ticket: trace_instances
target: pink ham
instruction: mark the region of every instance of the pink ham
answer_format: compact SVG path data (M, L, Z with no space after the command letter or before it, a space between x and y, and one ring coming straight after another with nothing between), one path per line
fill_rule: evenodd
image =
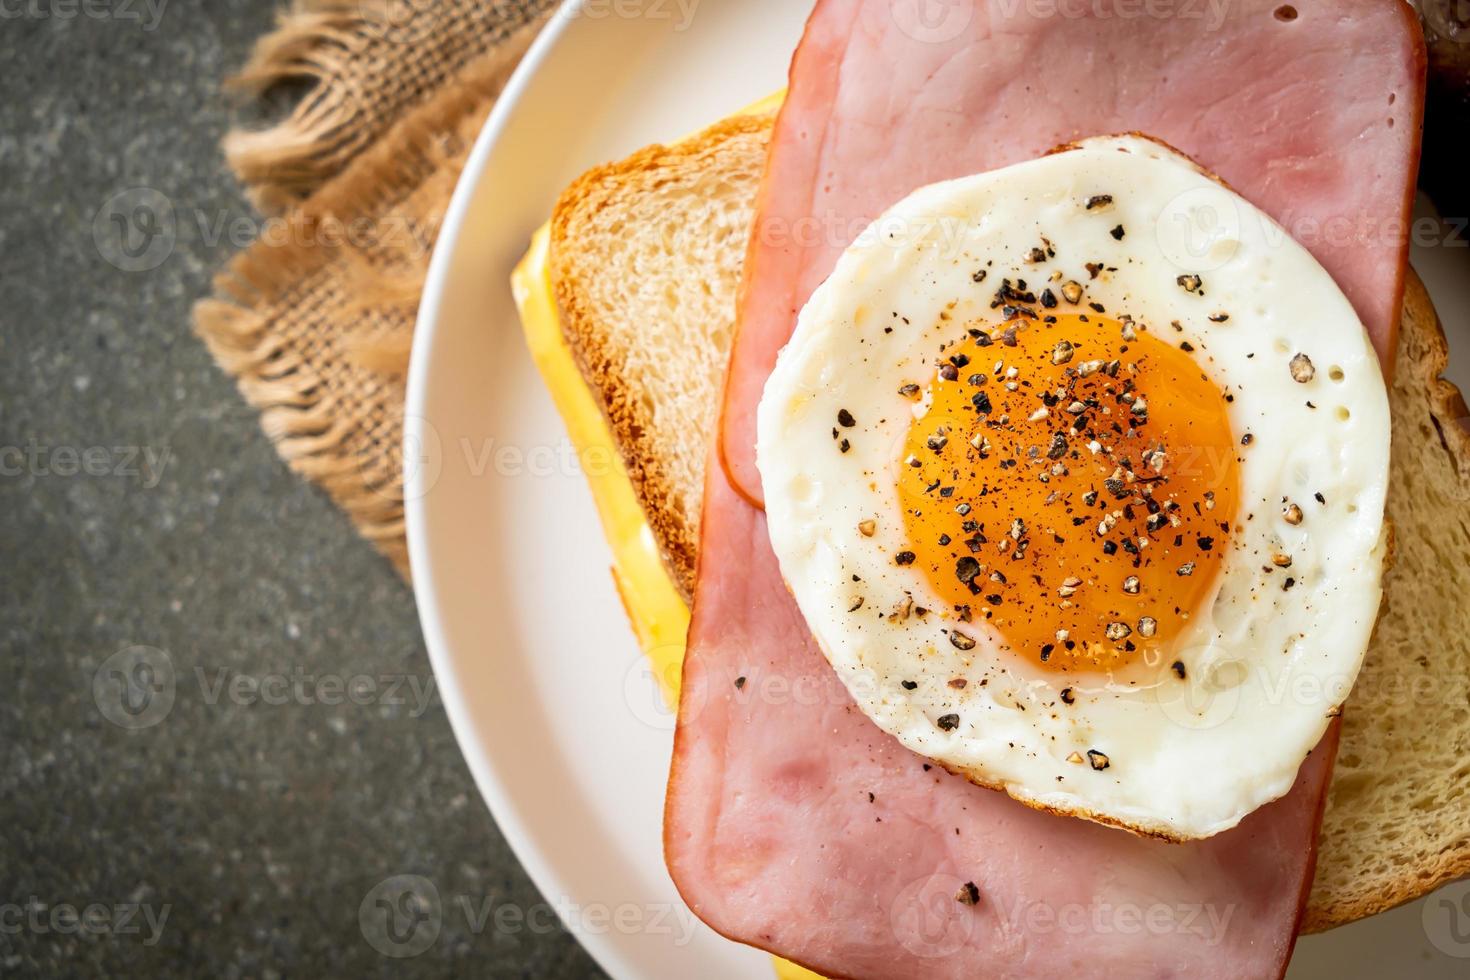
M972 7L963 0L820 0L792 66L790 96L776 132L748 267L740 336L729 379L722 449L734 481L712 459L707 484L700 569L664 828L668 868L690 907L720 932L837 977L1128 977L1273 978L1284 974L1313 869L1316 833L1336 745L1335 728L1303 768L1294 792L1212 841L1176 846L1038 812L925 765L863 718L819 653L780 578L759 509L759 483L750 458L754 404L799 307L865 221L921 184L1023 160L1071 138L1135 129L1167 140L1219 173L1309 244L1354 301L1387 361L1402 287L1405 220L1416 162L1423 87L1423 50L1409 9L1395 0L1298 1L1295 19L1278 19L1276 4L1239 0L1213 7L1177 0L1175 20L1147 16L1164 5L1127 2L1131 16L1097 17L1107 0L995 0ZM1223 23L1188 22L1184 10L1222 9ZM916 6L948 14L929 26L912 16Z
M1336 728L1304 768L1291 795L1253 814L1236 830L1201 843L1174 845L1035 810L927 765L865 719L819 652L781 581L762 514L739 498L718 467L711 464L700 577L666 812L665 841L668 867L686 902L705 922L732 939L772 951L831 977L879 978L1175 978L1253 980L1279 977L1290 955L1314 860L1313 840L1335 749ZM975 905L956 899L973 882Z
M1162 139L1218 174L1310 248L1352 300L1388 364L1401 300L1409 208L1417 166L1426 67L1423 39L1411 7L1400 0L1223 0L822 0L792 63L789 96L778 120L746 268L739 328L726 390L721 457L739 492L759 505L763 499L753 451L756 404L777 354L789 337L798 311L864 225L921 185L1029 160L1066 141L1133 130Z

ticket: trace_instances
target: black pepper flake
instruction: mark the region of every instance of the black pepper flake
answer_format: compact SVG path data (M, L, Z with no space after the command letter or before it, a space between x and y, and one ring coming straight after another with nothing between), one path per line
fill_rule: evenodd
M734 684L737 690L741 690L746 686L747 678L743 676L741 676L735 679Z
M1075 703L1075 695L1072 688L1066 688L1062 690L1060 697L1062 701L1067 705L1071 705Z
M937 726L943 731L953 731L959 726L960 720L958 715L953 713L940 716L936 721Z
M1104 194L1090 196L1085 203L1086 210L1093 210L1104 207L1113 203L1113 195Z
M1202 286L1202 279L1199 275L1179 275L1176 280L1177 284L1187 292L1193 293L1199 291Z
M1121 241L1125 236L1125 231L1122 225L1120 224L1111 229L1110 234L1115 240Z
M911 691L916 690L918 686L917 682L909 680L905 680L901 682L901 686L906 690Z
M1182 680L1186 678L1186 669L1182 661L1175 661L1171 668L1178 678Z
M980 269L973 274L972 279L975 283L981 283L987 278L988 274L987 270L983 269Z
M1199 537L1197 540L1197 544L1200 549L1207 552L1212 551L1214 546L1214 539L1211 537Z
M1252 433L1247 433L1242 436L1241 442L1242 446L1250 446L1254 441L1254 437Z
M1089 302L1088 306L1096 312L1102 314L1106 312L1104 305L1098 302L1092 301L1094 302Z
M939 375L942 380L951 382L957 380L959 375L958 369L952 364L946 363L939 367Z
M1054 460L1058 460L1062 458L1067 454L1069 447L1067 439L1063 433L1059 432L1054 434L1053 439L1048 454L1048 458Z
M959 890L956 895L956 899L960 904L972 907L978 905L980 898L980 893L978 888L974 882L966 882Z
M1211 322L1218 323L1222 323L1227 322L1230 318L1229 314L1222 312L1210 315L1208 318Z
M856 421L852 414L847 409L843 409L838 412L837 418L840 425L845 428L851 428L856 426Z
M981 391L973 395L971 400L977 412L981 414L990 414L994 408L987 392Z
M899 390L899 394L904 397L912 399L917 397L921 390L918 384L913 383L909 383L902 386Z
M1057 297L1049 287L1041 293L1040 298L1041 305L1045 308L1050 309L1054 309L1059 305Z
M968 556L963 556L956 563L956 575L960 582L967 585L972 582L981 570L979 562L975 558Z
M845 438L839 442L839 448L841 453L846 454L851 450L851 442Z
M1096 771L1103 771L1109 769L1111 764L1109 757L1105 754L1096 750L1088 750L1086 754L1092 769Z
M1179 344L1181 350L1187 353L1194 352L1195 348L1189 341L1184 341Z
M911 551L901 551L895 555L895 563L900 566L908 566L913 564L916 560L916 554Z
M976 640L968 635L953 629L950 633L950 643L957 649L964 651L972 650L976 645Z
M1325 505L1326 501L1325 497L1322 493L1318 492L1314 494L1314 497L1320 505Z

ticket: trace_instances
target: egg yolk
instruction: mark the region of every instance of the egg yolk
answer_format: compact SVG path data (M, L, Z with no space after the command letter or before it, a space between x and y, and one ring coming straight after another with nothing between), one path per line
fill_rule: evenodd
M989 623L1010 653L1049 670L1119 672L1138 662L1157 665L1212 593L1227 549L1238 500L1240 450L1229 423L1225 396L1184 344L1176 344L1131 323L1093 314L1071 314L970 329L964 339L942 350L927 388L926 411L912 423L895 464L906 532L914 564L961 622ZM920 399L922 377L904 388L911 398Z

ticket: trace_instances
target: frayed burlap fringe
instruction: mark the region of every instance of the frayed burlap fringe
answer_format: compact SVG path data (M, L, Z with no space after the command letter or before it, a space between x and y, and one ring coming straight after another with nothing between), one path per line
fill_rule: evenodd
M284 212L263 222L260 238L216 277L213 296L195 306L195 330L261 416L262 426L292 469L319 484L350 515L361 532L407 575L401 481L404 380L416 311L432 247L463 162L495 99L543 21L546 2L494 3L487 0L381 0L307 0L281 18L279 31L262 40L236 85L256 91L286 78L314 77L316 84L286 121L266 131L230 134L226 154L263 210ZM460 60L469 43L439 36L448 23L477 34L478 55ZM383 69L385 53L397 55L398 77L378 85L372 76Z
M237 91L256 94L285 81L305 81L312 87L286 119L265 130L232 132L224 142L225 156L262 211L272 213L287 209L344 168L353 157L382 136L400 116L456 82L459 74L476 59L502 46L512 34L539 17L551 5L545 0L297 0L295 7L279 16L277 30L259 42L250 61L227 85Z

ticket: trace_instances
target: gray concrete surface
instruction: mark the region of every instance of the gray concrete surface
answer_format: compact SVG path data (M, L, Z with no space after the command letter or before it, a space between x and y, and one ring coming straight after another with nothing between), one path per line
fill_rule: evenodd
M128 273L107 260L109 201L128 188L152 187L180 209L226 220L251 216L216 147L230 116L215 84L270 24L277 0L63 0L4 0L0 15L0 533L0 976L272 977L391 976L583 977L599 972L574 941L535 912L541 900L500 837L473 786L436 697L409 590L324 497L285 470L234 389L189 330L188 310L234 245L182 221L174 251L154 270ZM414 950L365 933L360 917L403 874L431 881L443 901L442 929L431 947L411 959L383 955ZM331 678L357 686L358 704L333 691Z

